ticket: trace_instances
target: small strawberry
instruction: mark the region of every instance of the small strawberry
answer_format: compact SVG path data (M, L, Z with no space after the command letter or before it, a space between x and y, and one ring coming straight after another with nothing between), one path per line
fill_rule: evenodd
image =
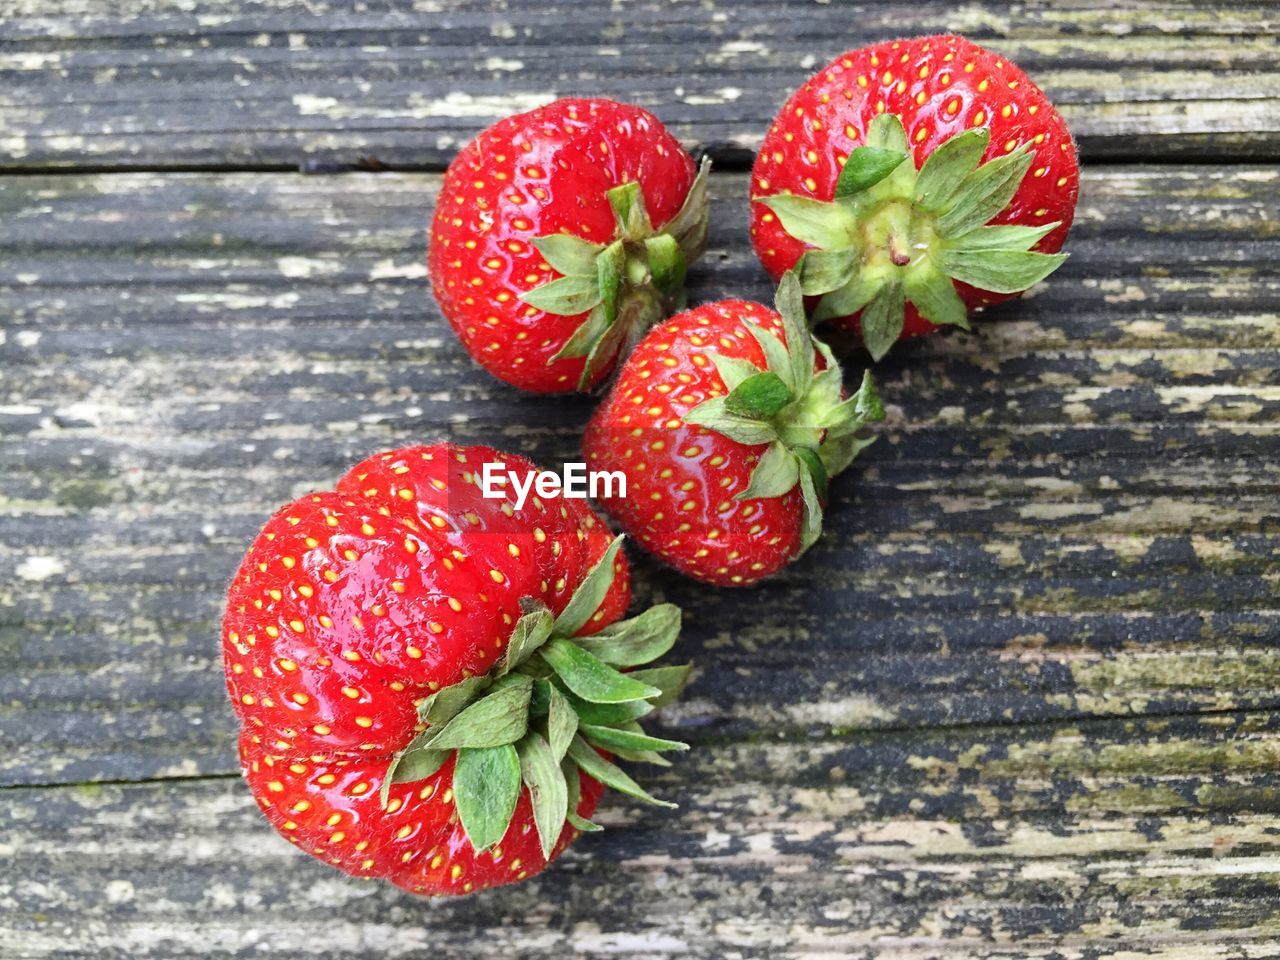
M1073 218L1080 183L1075 148L1065 122L1036 85L1008 60L957 36L934 36L879 44L849 52L831 62L792 95L767 133L752 170L752 243L773 278L796 266L806 295L819 296L813 318L859 325L868 350L878 360L900 336L914 336L947 324L967 327L969 310L1011 298L1044 278L1065 260L1060 250Z
M617 359L654 323L683 306L685 269L705 250L708 217L707 162L700 169L655 116L640 108L604 99L565 99L495 123L464 148L450 166L435 207L429 254L429 275L441 309L470 354L491 374L520 388L540 393L588 389L608 374Z
M268 819L291 843L351 874L385 878L416 893L457 895L537 874L585 828L605 785L657 803L602 753L664 764L659 752L685 746L646 735L636 721L676 695L688 672L687 666L621 671L647 662L670 649L679 630L680 612L668 604L619 622L629 599L629 573L617 540L580 499L547 503L533 496L518 510L512 493L496 500L482 496L477 474L488 461L518 472L534 470L530 462L485 448L438 444L379 453L351 469L332 491L305 496L277 512L254 540L230 586L222 630L228 692L243 726L240 747L245 777Z
M626 478L626 495L606 499L604 505L642 545L685 574L718 585L748 585L777 571L810 546L819 536L828 478L843 470L870 441L856 436L863 424L884 417L869 374L853 397L845 399L839 367L829 350L807 330L799 281L789 272L778 289L777 313L757 303L729 300L703 305L680 314L654 329L633 351L612 390L590 421L582 446L591 469L622 472Z

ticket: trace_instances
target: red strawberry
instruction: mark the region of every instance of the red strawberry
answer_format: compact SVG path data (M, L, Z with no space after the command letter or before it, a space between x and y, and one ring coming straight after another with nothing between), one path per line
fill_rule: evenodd
M592 470L620 471L626 478L626 494L605 500L605 505L631 536L677 569L697 579L720 585L748 585L777 571L813 543L819 535L827 478L845 468L869 441L856 437L864 423L884 416L869 375L853 398L845 399L840 369L827 348L808 333L798 279L788 272L778 290L778 313L756 303L729 300L703 305L680 314L654 329L633 351L612 390L589 423L582 447Z
M685 269L704 252L707 229L707 162L697 171L692 159L655 116L640 108L603 99L566 99L496 122L465 147L450 165L434 212L428 270L440 307L469 352L491 374L515 386L540 393L587 389L608 374L618 356L653 324L682 306Z
M380 453L355 466L332 491L305 496L277 512L258 535L231 583L222 630L228 691L242 723L241 754L246 778L269 820L288 840L348 872L385 878L416 893L466 893L538 873L588 824L604 783L640 798L653 800L598 751L662 763L657 751L684 745L645 736L635 721L671 697L683 682L688 667L619 672L665 653L679 630L679 611L666 604L619 623L629 599L629 573L618 543L582 500L545 502L533 496L518 510L514 493L484 498L477 474L488 461L520 473L535 469L528 461L484 448L438 444Z
M798 264L805 294L819 297L813 319L859 324L867 347L878 360L899 337L930 332L943 323L967 327L967 311L1011 298L1047 276L1066 258L1058 254L1073 220L1079 177L1075 148L1065 122L1036 85L1010 61L957 36L934 36L879 44L847 53L831 62L792 95L767 133L752 171L752 240L760 260L775 279Z

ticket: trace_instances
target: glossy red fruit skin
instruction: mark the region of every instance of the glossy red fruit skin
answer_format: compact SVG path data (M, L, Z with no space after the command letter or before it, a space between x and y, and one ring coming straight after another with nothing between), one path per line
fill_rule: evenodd
M576 390L585 363L582 357L549 362L587 315L559 316L525 305L517 296L562 276L546 263L533 245L535 237L565 232L598 244L613 239L617 223L605 191L627 182L638 181L652 222L659 226L678 214L697 172L691 157L655 116L641 108L604 99L562 99L529 112L505 118L482 132L458 154L448 169L432 221L428 265L431 284L442 311L471 356L492 375L528 391L550 393ZM612 369L606 366L593 381L600 382Z
M682 414L703 401L726 392L724 382L707 355L712 352L764 366L763 352L742 321L750 320L786 341L779 314L759 303L726 299L687 310L654 328L635 348L606 399L598 407L584 434L583 449L589 470L621 471L627 478L627 497L601 498L601 504L633 539L676 569L697 580L721 586L746 586L780 570L800 551L803 501L798 488L780 497L737 501L735 495L746 488L765 445L746 445L700 427L683 424Z
M407 745L417 731L416 700L472 674L487 672L502 652L526 597L536 598L557 614L613 538L608 528L581 500L534 501L516 511L513 500L484 499L473 479L485 461L502 462L515 471L535 469L527 460L487 448L437 444L380 453L353 467L332 490L305 496L278 511L254 539L229 588L223 624L223 656L229 694L244 731L241 748L246 778L269 819L292 842L351 873L384 877L423 894L463 893L518 879L519 870L497 869L490 853L465 861L453 860L462 833L446 799L450 766L436 773L436 793L410 804L409 788L423 789L426 781L394 786L391 794L424 823L441 823L450 830L444 874L415 858L394 862L377 851L392 850L402 859L405 848L389 841L405 822L379 807L378 788L394 753ZM629 571L619 553L612 588L581 634L595 632L622 616L629 602ZM508 836L527 876L545 868L525 798ZM299 800L330 811L323 820L301 818ZM342 798L317 779L328 774L352 788ZM593 807L600 791L584 781L583 802ZM448 839L422 827L435 845ZM335 812L345 827L327 824ZM568 827L559 848L572 838Z
M387 767L386 758L315 759L310 757L277 758L246 729L240 739L241 765L248 784L268 820L289 842L345 872L360 877L385 879L413 893L428 895L464 894L523 880L546 868L526 791L522 792L508 831L495 847L477 856L466 836L451 804L452 758L434 774L417 782L393 785L384 810L379 793ZM588 819L594 811L604 787L581 773L578 815ZM576 838L577 831L567 823L550 859L558 857Z
M1064 119L1037 86L1008 59L956 35L941 35L887 42L851 51L833 60L792 94L769 128L752 168L751 197L786 193L832 201L843 158L863 143L864 131L879 112L895 113L902 120L918 168L947 138L971 128L985 127L991 138L984 162L1030 141L1036 159L1011 204L990 223L1036 225L1062 221L1032 249L1049 254L1061 249L1072 223L1080 186L1076 149ZM758 257L775 282L801 258L806 246L785 233L775 215L762 203L752 202L750 234ZM1019 296L982 291L959 282L956 289L970 311ZM908 303L903 337L915 336L937 330ZM837 323L856 327L856 318L841 318Z

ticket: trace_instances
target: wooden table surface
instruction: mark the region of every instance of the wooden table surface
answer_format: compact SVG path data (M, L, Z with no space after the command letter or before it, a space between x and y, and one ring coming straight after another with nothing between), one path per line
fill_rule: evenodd
M0 0L0 957L786 957L1253 957L1280 953L1280 74L1280 5L1241 2L679 2L320 0ZM1057 99L1080 141L1085 168L1071 260L1032 295L993 311L969 334L953 332L900 348L877 369L890 412L882 440L836 485L825 539L783 575L747 593L694 586L633 553L640 598L673 600L687 611L680 651L699 664L686 698L659 727L696 747L652 780L681 809L657 812L611 796L599 818L607 824L532 883L454 901L420 901L383 884L350 880L294 850L269 829L240 781L216 640L223 587L249 539L276 504L334 478L371 450L447 436L505 447L551 463L572 457L591 401L521 396L475 369L439 317L425 280L426 225L444 165L463 142L497 117L565 94L606 94L644 104L717 163L710 252L691 275L691 300L770 294L746 240L746 166L767 122L792 88L833 55L867 41L956 29L1015 58Z

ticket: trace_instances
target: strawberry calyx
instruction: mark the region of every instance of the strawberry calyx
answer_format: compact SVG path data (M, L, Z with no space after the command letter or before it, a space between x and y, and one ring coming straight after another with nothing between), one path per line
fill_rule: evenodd
M679 212L667 223L656 227L651 223L639 184L633 180L605 192L617 222L614 238L607 244L597 244L569 234L550 234L533 240L546 262L563 276L521 294L519 300L545 312L569 317L588 312L585 320L548 362L569 358L586 357L578 388L585 391L619 354L625 355L652 325L685 306L684 280L688 268L705 251L709 213L708 182L711 161L704 158Z
M1055 222L1037 226L986 225L1010 204L1034 160L1029 143L982 164L991 134L984 128L970 129L944 140L917 171L900 117L887 113L876 116L867 129L865 145L852 151L843 166L830 203L790 194L754 197L769 207L788 234L810 246L797 264L804 295L819 297L813 322L860 313L861 336L874 359L880 359L902 333L908 300L930 324L968 327L967 310L955 287L957 281L993 293L1018 293L1039 282L1059 267L1067 255L1035 252L1033 246L1061 224Z
M600 828L578 816L579 770L626 795L660 806L675 806L652 796L597 750L625 759L667 765L662 752L689 749L685 743L648 736L637 721L679 696L692 665L620 670L645 665L670 650L680 631L681 611L672 604L659 604L632 618L614 623L590 636L576 636L603 602L614 579L614 561L623 538L619 535L591 569L558 617L536 600L522 600L525 613L515 624L504 654L489 672L443 688L418 702L421 732L393 757L380 794L385 808L392 784L416 781L435 773L451 755L456 755L452 787L459 820L477 853L498 844L510 825L523 784L529 790L534 820L544 856L549 859L566 821L580 831Z
M841 368L827 345L812 335L806 321L801 282L795 271L787 271L778 287L775 306L783 322L785 344L773 333L747 320L745 324L766 357L763 369L745 359L709 354L728 392L703 401L683 415L684 423L700 426L747 445L767 445L752 472L747 487L735 496L740 500L782 496L799 486L805 506L800 549L807 549L819 538L828 480L846 468L875 438L858 435L869 422L884 420L884 410L869 372L865 372L857 392L845 398ZM824 366L815 371L820 356Z

